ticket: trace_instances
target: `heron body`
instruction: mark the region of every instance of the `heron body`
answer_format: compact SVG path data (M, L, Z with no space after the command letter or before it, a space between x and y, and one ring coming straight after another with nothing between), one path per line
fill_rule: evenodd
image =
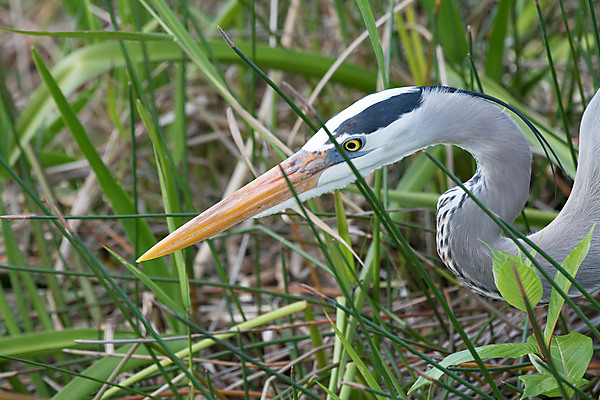
M358 171L364 176L383 166L400 160L410 154L436 144L456 145L471 153L478 165L475 174L465 185L487 208L500 218L512 222L524 207L528 197L531 169L531 153L525 136L511 117L497 106L471 93L444 87L412 87L391 89L366 96L330 119L325 126L344 150ZM323 127L295 154L229 197L209 209L174 232L143 255L138 262L164 255L212 236L248 218L265 216L292 206L297 202L289 188L288 181L292 184L301 201L344 186L354 181L356 177ZM492 254L487 246L517 255L517 246L512 240L501 236L501 230L460 187L455 187L442 194L438 200L436 242L439 255L445 265L475 291L488 296L499 297L492 274ZM579 164L571 194L562 211L553 222L529 238L560 264L600 218L600 94L596 94L586 109L581 123L579 157ZM600 233L594 233L590 250L580 268L576 278L588 292L600 289ZM551 284L543 279L544 289L543 302L548 302ZM536 257L552 277L555 273L554 268L540 257Z

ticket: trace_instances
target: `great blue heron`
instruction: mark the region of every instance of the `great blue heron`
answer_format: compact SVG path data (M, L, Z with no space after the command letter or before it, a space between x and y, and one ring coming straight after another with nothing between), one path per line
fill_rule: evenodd
M521 211L528 197L531 169L531 152L525 136L510 116L497 106L472 93L444 87L411 87L386 90L366 96L331 118L325 125L363 176L420 150L436 144L453 144L471 153L477 162L476 174L464 184L485 206L500 218L512 222ZM347 185L355 180L355 176L322 127L296 154L176 230L140 257L138 262L165 255L213 236L248 218L265 216L293 206L296 201L281 171L285 173L302 201ZM470 287L480 293L494 297L498 296L492 273L492 255L486 244L495 249L517 254L517 247L513 241L500 235L500 229L460 187L454 187L440 196L437 207L437 249L442 261ZM588 105L581 122L578 168L571 193L561 213L546 227L529 238L560 264L600 218L600 91ZM590 250L577 275L577 279L588 292L600 288L600 230L596 229ZM543 279L544 293L542 301L548 301L551 285ZM540 258L540 263L553 277L555 272L549 263Z

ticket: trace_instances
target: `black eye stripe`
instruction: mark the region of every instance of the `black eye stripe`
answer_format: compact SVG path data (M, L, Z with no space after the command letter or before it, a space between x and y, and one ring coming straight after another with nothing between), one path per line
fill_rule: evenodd
M357 114L347 119L333 131L334 135L348 134L371 133L390 124L400 118L405 114L417 109L421 105L422 99L422 90L416 90L399 94L373 104Z

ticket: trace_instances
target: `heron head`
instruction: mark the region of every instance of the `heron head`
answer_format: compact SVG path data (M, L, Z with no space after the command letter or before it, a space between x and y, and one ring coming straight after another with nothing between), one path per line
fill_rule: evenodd
M423 147L411 139L410 120L415 111L422 103L422 87L391 89L366 96L334 116L296 153L250 183L193 219L169 235L139 258L138 262L148 260L168 254L211 237L249 218L266 216L296 205L296 197L302 201L345 186L357 179L332 138L336 141L362 176L367 175L376 169L399 160Z

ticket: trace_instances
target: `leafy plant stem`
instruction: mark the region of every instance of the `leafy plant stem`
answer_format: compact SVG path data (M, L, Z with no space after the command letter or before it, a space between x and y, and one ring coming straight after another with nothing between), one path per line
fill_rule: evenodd
M546 361L549 357L550 351L548 346L547 351L544 351L545 347L544 339L541 335L541 329L537 323L536 319L534 317L533 310L529 301L527 294L520 276L514 263L511 263L511 267L514 275L514 278L518 286L525 304L527 310L527 316L533 331L534 336L539 348L543 352L540 356L542 360Z
M600 333L597 329L560 287L554 281L533 256L529 252L525 245L530 246L535 252L543 257L567 279L572 285L576 287L595 308L600 309L600 304L591 296L585 290L568 272L526 236L504 221L501 220L478 200L476 196L450 171L438 160L427 152L425 152L431 160L461 188L494 222L500 226L505 233L515 244L531 261L538 271L552 286L559 294L573 309L582 319L590 329L591 332L600 339Z

